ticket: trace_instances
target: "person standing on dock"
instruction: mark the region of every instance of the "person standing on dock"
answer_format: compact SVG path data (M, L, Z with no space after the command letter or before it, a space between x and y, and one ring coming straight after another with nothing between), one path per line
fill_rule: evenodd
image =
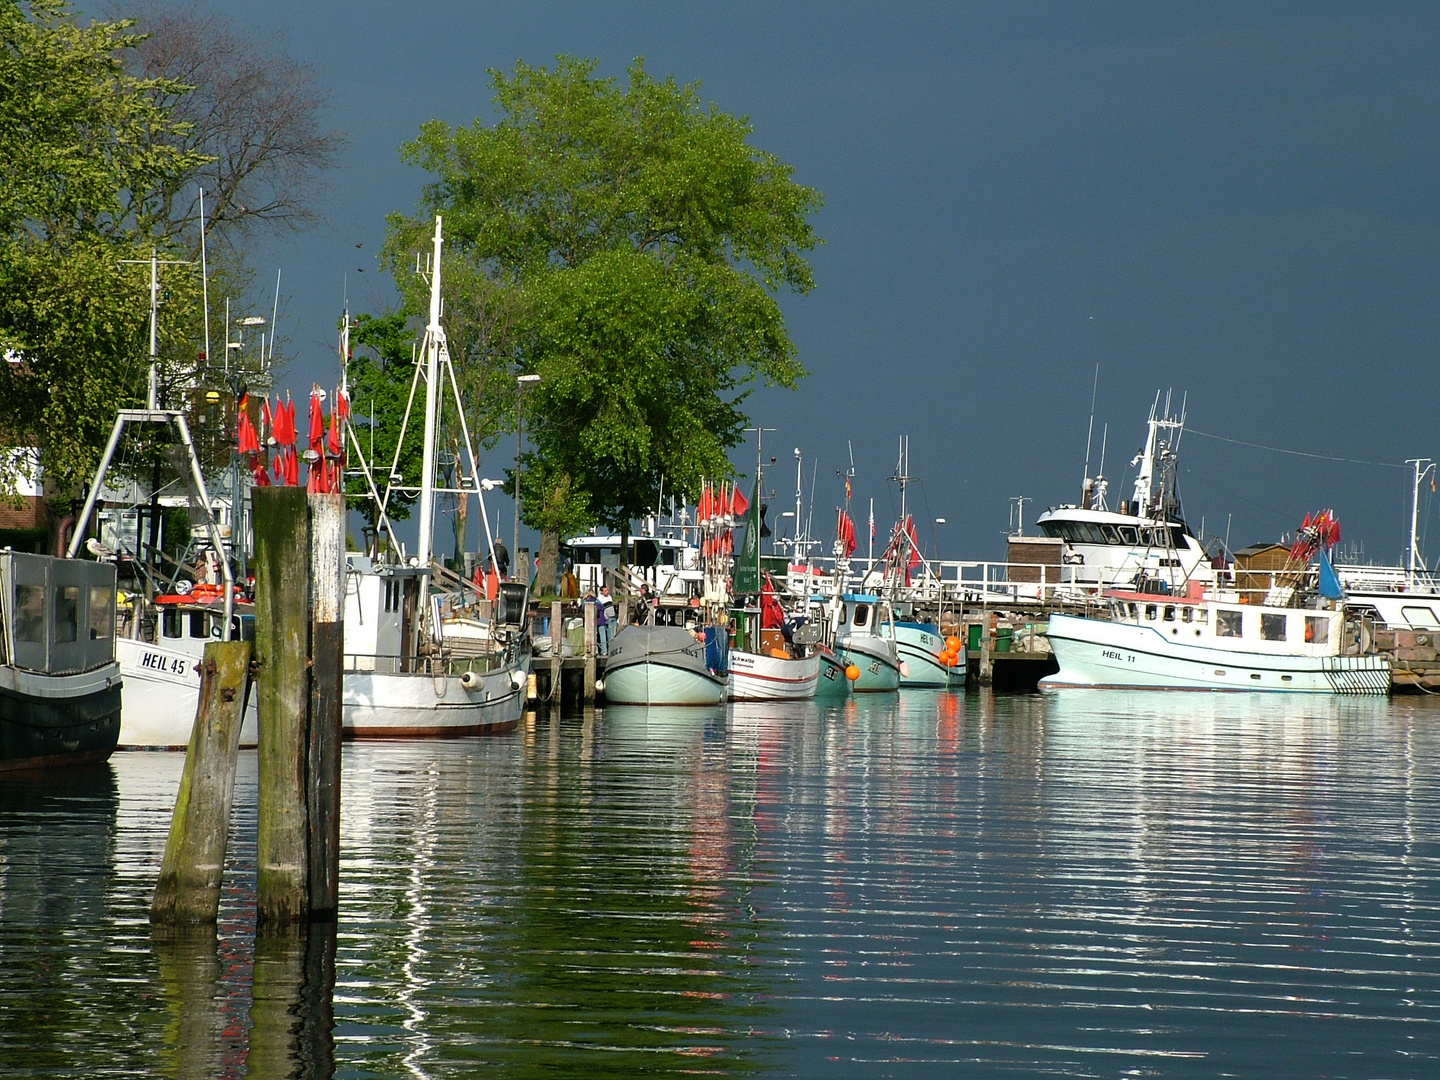
M600 655L608 655L608 648L612 626L617 619L617 611L609 590L608 586L601 585L599 596L595 598L596 610L596 632L597 648Z

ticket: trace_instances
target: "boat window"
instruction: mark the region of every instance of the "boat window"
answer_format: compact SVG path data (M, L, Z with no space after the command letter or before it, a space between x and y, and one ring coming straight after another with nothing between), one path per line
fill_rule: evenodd
M1194 613L1194 609L1188 606L1181 608L1181 621L1188 624L1192 622Z
M1111 544L1117 544L1121 543L1121 538L1115 526L1106 524L1100 526L1104 533L1106 541Z
M1149 621L1154 621L1157 617L1157 604L1147 604L1145 607L1145 619Z
M1108 539L1100 525L1091 523L1086 523L1085 527L1088 540L1093 544L1104 544L1108 543Z
M193 638L206 638L210 637L208 613L203 611L191 611L189 615L189 636Z
M1304 632L1305 642L1313 644L1328 644L1329 636L1330 619L1326 616L1306 616Z
M1208 624L1208 609L1203 607L1197 609L1197 621L1201 624Z
M1137 535L1137 531L1134 526L1122 525L1117 527L1117 531L1123 544L1133 546L1138 543Z
M870 613L869 605L865 604L857 604L854 610L853 621L853 625L858 628L862 628L868 625Z
M114 633L115 617L112 604L114 595L113 590L106 586L91 586L89 592L88 616L89 620L89 636L91 640L101 640L110 638Z
M1243 622L1243 612L1237 610L1217 609L1215 627L1215 633L1217 637L1241 637Z
M178 638L183 636L181 613L172 607L167 607L163 609L161 630L162 636L169 638Z
M1058 538L1062 536L1061 532L1055 523L1047 521L1040 523L1041 532L1048 538Z
M1164 621L1173 622L1176 620L1176 607L1173 605L1166 605L1164 609L1163 616Z
M1403 606L1402 614L1410 627L1418 629L1435 629L1440 628L1440 620L1437 620L1434 610L1427 606Z
M1129 616L1133 619L1138 619L1138 606L1133 602L1128 602L1128 608Z
M384 610L388 612L398 611L400 608L402 588L398 580L387 578L384 582Z
M1268 641L1286 641L1286 615L1277 613L1261 613L1261 638Z
M1137 531L1139 544L1146 546L1153 546L1154 542L1154 536L1152 530L1148 527L1140 527Z
M58 643L75 642L78 637L79 609L79 596L80 590L78 586L60 586L55 593L55 612L54 641Z
M20 642L44 643L44 585L16 585L15 639Z

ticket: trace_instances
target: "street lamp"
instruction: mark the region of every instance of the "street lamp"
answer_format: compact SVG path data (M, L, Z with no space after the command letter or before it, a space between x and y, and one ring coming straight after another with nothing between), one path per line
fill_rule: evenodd
M518 560L520 547L519 542L519 535L521 504L521 450L523 427L523 414L522 410L523 390L542 381L539 374L521 374L516 377L517 391L517 445L515 467L514 514L513 540L514 546L513 558ZM519 569L517 560L515 569ZM528 582L528 566L526 578Z

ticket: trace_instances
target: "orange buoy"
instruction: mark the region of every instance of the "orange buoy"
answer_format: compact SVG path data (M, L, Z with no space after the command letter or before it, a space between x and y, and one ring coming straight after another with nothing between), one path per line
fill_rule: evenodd
M958 655L963 643L959 637L951 636L946 638L946 651Z
M859 679L861 673L859 667L853 664L846 666L845 673L847 679L853 682Z

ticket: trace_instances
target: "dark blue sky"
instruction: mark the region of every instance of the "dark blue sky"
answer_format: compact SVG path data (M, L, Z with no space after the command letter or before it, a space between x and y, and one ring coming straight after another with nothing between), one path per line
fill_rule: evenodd
M374 262L386 211L411 211L426 176L399 163L396 149L429 118L464 124L491 110L485 69L567 53L597 58L608 75L642 54L651 73L701 81L702 96L754 123L753 142L794 165L797 179L824 192L814 293L782 302L809 377L797 393L758 389L750 403L780 461L778 503L793 501L793 446L821 462L816 517L831 518L851 441L861 510L873 495L882 532L892 515L897 438L909 433L920 510L948 519L938 532L944 557L1001 558L1010 496L1031 497L1025 512L1078 497L1095 364L1101 365L1095 439L1109 423L1108 473L1117 499L1157 388L1188 394L1191 429L1182 447L1182 492L1191 521L1242 545L1293 529L1307 510L1333 505L1346 533L1374 559L1398 559L1408 527L1409 475L1401 469L1276 454L1204 437L1199 432L1324 455L1391 463L1438 452L1435 366L1440 338L1437 158L1440 106L1440 6L1429 4L1106 5L537 3L210 3L260 39L278 29L290 54L315 65L333 97L333 121L354 140L319 228L262 253L261 278L283 267L294 388L331 375L333 328L347 272L353 307L383 306L390 293ZM1440 555L1436 502L1429 548Z

